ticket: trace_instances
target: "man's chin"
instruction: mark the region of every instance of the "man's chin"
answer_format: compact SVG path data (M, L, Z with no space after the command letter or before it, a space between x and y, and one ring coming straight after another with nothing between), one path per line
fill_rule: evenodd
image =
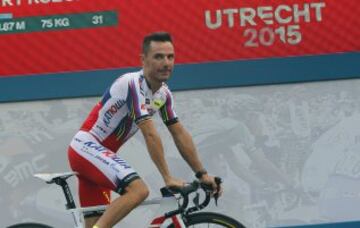
M163 82L167 81L170 77L172 75L168 74L161 74L160 76L159 74L158 80Z

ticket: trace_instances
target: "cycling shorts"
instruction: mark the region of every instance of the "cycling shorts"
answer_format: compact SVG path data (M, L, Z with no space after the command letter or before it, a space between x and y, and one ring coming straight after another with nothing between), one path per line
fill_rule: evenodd
M74 137L71 142L68 151L69 162L72 170L78 172L79 188L79 193L80 203L82 207L109 204L110 202L110 192L111 190L121 194L125 193L125 188L134 180L139 178L138 174L128 165L126 161L122 159L114 152L101 145L89 132L79 131Z

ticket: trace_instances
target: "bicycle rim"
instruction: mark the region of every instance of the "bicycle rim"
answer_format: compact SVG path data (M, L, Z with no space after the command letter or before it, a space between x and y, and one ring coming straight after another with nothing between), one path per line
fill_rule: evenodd
M22 224L17 224L6 227L8 228L52 228L52 227L47 225L36 223L20 223Z
M184 217L184 221L186 225L186 227L203 228L219 228L223 227L228 228L244 228L246 227L239 222L227 216L220 214L208 212L200 212L202 213L197 213L188 215ZM175 227L173 224L169 226L169 228L173 228Z

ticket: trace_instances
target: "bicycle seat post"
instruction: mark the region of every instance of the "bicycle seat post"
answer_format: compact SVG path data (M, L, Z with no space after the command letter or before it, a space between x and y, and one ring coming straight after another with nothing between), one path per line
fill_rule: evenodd
M72 209L76 208L74 200L68 184L65 178L58 177L54 179L54 183L55 183L60 186L61 186L66 199L66 208L68 209Z

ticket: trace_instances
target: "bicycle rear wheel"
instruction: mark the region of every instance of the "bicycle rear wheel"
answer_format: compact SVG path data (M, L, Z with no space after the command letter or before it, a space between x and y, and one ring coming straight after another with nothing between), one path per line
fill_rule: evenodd
M17 224L6 227L8 228L54 228L52 227L44 224L36 223L20 223L22 224Z
M186 227L193 227L197 228L206 227L214 227L239 228L244 228L246 227L239 222L232 218L228 217L228 216L216 213L208 212L199 212L201 213L196 213L185 216L184 221L186 225ZM175 227L173 224L169 226L169 228L173 228Z

